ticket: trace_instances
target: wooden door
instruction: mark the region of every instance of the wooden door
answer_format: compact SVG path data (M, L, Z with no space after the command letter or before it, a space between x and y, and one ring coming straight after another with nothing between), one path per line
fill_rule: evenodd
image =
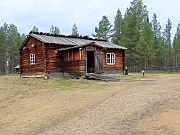
M95 73L100 73L98 74L104 73L104 65L103 58L104 60L103 52L99 52L95 53Z

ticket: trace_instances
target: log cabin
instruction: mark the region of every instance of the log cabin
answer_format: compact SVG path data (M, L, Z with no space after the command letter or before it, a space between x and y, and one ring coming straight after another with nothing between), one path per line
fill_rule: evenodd
M94 39L87 36L82 37L70 36L59 35L39 32L30 32L25 40L19 49L20 73L20 78L27 77L42 77L46 78L53 77L62 77L81 76L85 75L89 73L102 74L108 74L117 73L115 74L123 73L125 66L125 52L126 48L101 39Z

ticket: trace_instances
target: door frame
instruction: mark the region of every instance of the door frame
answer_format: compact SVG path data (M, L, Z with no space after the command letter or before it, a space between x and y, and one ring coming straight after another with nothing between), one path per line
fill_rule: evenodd
M86 51L85 60L85 72L87 75L88 71L88 66L87 62L88 62L87 56L87 52L94 52L94 67L93 67L95 70L95 56L96 48L94 47L86 47ZM94 73L95 73L95 72L94 71Z

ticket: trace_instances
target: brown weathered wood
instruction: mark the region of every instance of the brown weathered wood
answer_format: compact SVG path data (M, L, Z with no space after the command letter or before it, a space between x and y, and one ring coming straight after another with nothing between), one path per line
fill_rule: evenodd
M87 51L92 51L96 54L102 54L100 55L95 55L94 57L94 67L92 67L92 72L96 72L100 73L111 71L120 70L124 70L125 64L125 51L122 49L118 49L104 48L97 46L93 43L88 45L62 51L59 51L59 49L72 47L74 46L60 45L56 44L44 43L34 37L28 36L20 50L19 54L20 64L20 71L21 75L41 74L40 75L56 72L71 73L86 73L87 67L87 61L86 59ZM107 53L114 53L115 55L115 65L110 64L112 65L107 64L106 57ZM33 65L30 64L30 54L35 54L35 64Z
M103 73L104 71L104 64L103 59L104 61L104 55L103 57L104 53L102 52L99 52L95 53L95 71L96 69L95 73Z
M120 70L124 70L124 66L125 62L124 64L124 59L125 55L124 57L125 53L124 55L124 50L113 49L111 50L107 50L104 52L105 54L110 53L114 53L115 55L115 64L113 65L108 65L106 59L106 55L104 55L104 62L105 66L104 64L104 70L107 71Z

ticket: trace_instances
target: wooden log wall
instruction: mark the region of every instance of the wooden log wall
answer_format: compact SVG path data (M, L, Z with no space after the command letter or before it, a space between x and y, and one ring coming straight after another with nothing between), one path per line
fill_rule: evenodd
M21 74L32 73L40 73L59 72L63 72L74 73L85 72L86 70L86 64L85 60L86 56L86 47L94 47L95 49L95 53L98 52L104 52L104 71L123 70L124 70L124 50L114 49L103 49L95 46L89 45L91 46L85 46L81 48L76 48L63 51L59 51L60 48L64 48L68 46L63 45L47 44L45 44L32 37L29 37L24 46L21 50L19 54L20 56L20 66L21 66L20 70ZM106 58L106 54L108 53L114 53L115 55L115 63L116 64L112 65L107 64ZM30 54L35 54L35 64L30 64Z
M49 44L46 45L47 51L47 55L48 67L47 71L48 69L48 72L60 72L61 68L62 61L60 56L61 54L62 53L58 51L58 49L63 48L64 48L64 46Z
M20 56L20 70L21 74L26 73L40 72L44 72L44 68L45 54L43 52L45 51L43 47L42 48L43 44L39 41L34 39L35 38L30 37L29 38L25 45L22 49L19 54ZM35 54L35 64L31 64L30 61L30 54Z
M84 54L85 56L84 50L86 49L82 48L80 49L78 48L74 49L72 49L65 51L64 52L64 65L61 61L61 68L62 70L60 71L64 72L73 73L85 72L85 58Z
M108 71L119 70L124 70L124 63L125 65L124 56L125 58L124 54L125 56L124 50L114 49L108 49L103 51L104 53L104 71ZM115 55L115 64L114 64L110 65L112 64L107 64L107 53L114 53Z
M85 66L85 62L83 59L82 61L78 60L76 61L72 61L64 62L64 71L61 72L74 73L81 73L79 72L84 73L85 72L85 68L84 64Z

